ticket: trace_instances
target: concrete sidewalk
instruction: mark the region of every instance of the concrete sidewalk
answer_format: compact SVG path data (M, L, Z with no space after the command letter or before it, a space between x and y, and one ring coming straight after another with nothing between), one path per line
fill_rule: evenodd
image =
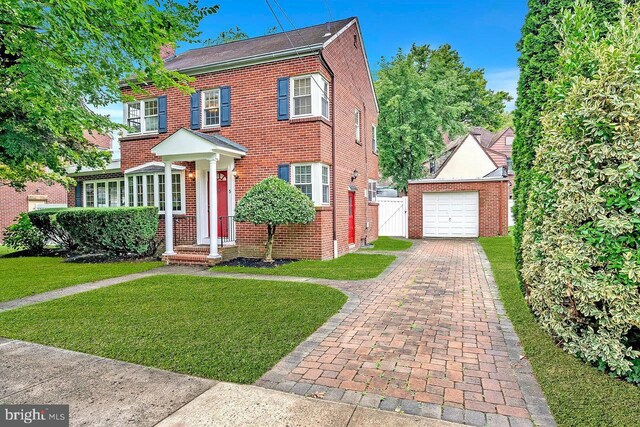
M223 383L165 371L80 353L21 341L12 341L0 338L0 404L69 404L71 426L213 426L244 426L248 425L271 426L388 426L454 427L458 425L441 421L360 407L285 393L253 386Z

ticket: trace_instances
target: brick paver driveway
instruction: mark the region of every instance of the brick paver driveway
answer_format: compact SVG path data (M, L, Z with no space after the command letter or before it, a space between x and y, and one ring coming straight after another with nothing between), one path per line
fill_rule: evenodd
M376 280L352 282L330 282L350 295L350 300L341 312L259 380L258 385L296 393L433 417L475 425L508 426L539 424L544 426L555 425L541 391L532 374L529 362L521 357L521 349L511 325L504 312L484 254L476 240L426 240L418 242Z

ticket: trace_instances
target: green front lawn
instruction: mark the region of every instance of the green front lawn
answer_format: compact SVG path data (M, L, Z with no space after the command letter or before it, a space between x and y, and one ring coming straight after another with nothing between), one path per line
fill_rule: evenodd
M235 266L217 266L212 268L213 271L251 274L307 277L340 280L359 280L375 278L383 272L396 258L396 256L371 254L347 254L338 258L325 261L307 260L294 262L276 267L266 268Z
M344 294L333 288L305 283L283 283L268 281L162 275L137 280L22 308L0 314L0 336L30 341L192 375L240 383L253 383L340 309L347 299Z
M494 238L481 238L480 242L489 259L506 310L523 345L525 352L533 367L535 375L543 390L555 419L560 426L640 426L640 387L635 386L610 377L598 371L557 347L553 340L537 323L525 301L516 278L511 237L496 237Z
M2 257L4 255L14 252L14 250L6 246L0 245L0 257Z
M144 271L161 266L162 262L127 262L94 264L64 263L60 257L0 257L0 302L6 301L65 287Z
M373 248L367 248L367 250L386 251L402 251L410 248L413 244L412 242L407 240L395 238L385 236L381 236L376 241L372 242Z

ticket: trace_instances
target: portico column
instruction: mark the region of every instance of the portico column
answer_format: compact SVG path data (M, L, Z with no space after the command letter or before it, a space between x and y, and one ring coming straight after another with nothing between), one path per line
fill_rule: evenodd
M217 162L219 157L217 154L209 160L209 207L210 235L210 253L208 258L213 259L217 259L221 257L218 252L218 217L217 194Z
M164 255L175 255L174 249L173 220L172 183L172 164L169 160L164 162L165 198L165 250Z

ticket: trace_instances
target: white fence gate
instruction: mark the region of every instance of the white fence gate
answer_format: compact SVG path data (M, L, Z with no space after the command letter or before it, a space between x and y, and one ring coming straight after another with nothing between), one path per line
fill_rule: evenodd
M383 197L378 197L377 202L379 203L378 212L379 216L378 221L378 232L379 236L386 236L403 237L408 238L408 197L391 198Z

